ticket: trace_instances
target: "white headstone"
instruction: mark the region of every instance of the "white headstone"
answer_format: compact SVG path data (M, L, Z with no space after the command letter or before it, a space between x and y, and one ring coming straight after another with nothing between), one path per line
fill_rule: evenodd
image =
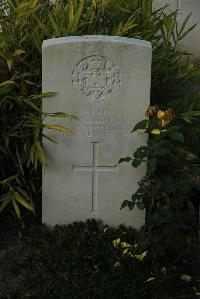
M154 0L154 7L159 7L163 6L167 4L169 5L168 10L172 10L173 11L177 9L179 10L179 14L178 19L179 28L181 27L186 17L191 13L193 13L192 14L187 25L187 28L191 27L192 25L197 24L197 26L179 43L184 46L187 51L192 54L193 54L193 59L200 59L200 0Z
M43 41L43 92L56 92L54 96L44 100L43 108L45 112L68 112L77 116L79 120L66 120L57 119L57 124L73 129L72 135L66 135L52 131L45 132L50 137L58 141L58 145L44 140L48 161L48 167L44 170L43 181L43 222L51 225L77 221L83 221L89 218L100 219L106 223L115 226L121 224L131 225L139 229L144 223L145 213L137 210L129 211L128 208L120 210L120 206L124 200L130 200L132 195L137 189L137 183L144 174L146 170L145 166L135 169L128 163L117 165L120 158L131 154L140 146L146 142L145 137L130 133L136 122L144 119L144 111L148 107L150 100L151 62L152 51L150 42L126 38L103 36L84 36L80 37L67 37Z

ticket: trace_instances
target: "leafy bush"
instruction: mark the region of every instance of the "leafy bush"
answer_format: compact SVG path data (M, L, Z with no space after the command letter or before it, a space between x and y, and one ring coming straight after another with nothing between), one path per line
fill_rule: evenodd
M124 201L122 207L128 206L131 210L136 206L140 209L147 208L147 220L146 225L150 234L152 243L154 244L156 254L164 254L166 252L175 254L176 258L180 258L191 250L196 242L197 238L198 224L198 205L200 164L199 155L199 145L200 112L198 107L193 110L177 114L170 108L164 111L160 110L155 106L150 106L146 113L147 119L137 124L134 130L142 130L142 133L149 133L150 137L146 146L140 147L134 152L132 157L125 158L120 161L132 162L133 167L138 167L142 162L147 162L148 170L146 175L139 184L139 188L136 193L132 195L132 200ZM191 146L194 141L196 147Z
M166 261L159 263L155 262L149 249L149 245L142 232L138 233L132 229L128 229L121 226L117 229L113 229L98 222L92 220L85 223L74 223L73 225L61 226L57 226L51 230L45 227L36 227L31 231L31 236L24 245L22 252L24 252L23 259L20 266L23 284L14 290L10 289L6 292L10 298L33 298L47 299L54 298L60 299L69 298L132 298L151 299L194 298L198 293L198 286L192 270L186 265L178 264L174 267Z

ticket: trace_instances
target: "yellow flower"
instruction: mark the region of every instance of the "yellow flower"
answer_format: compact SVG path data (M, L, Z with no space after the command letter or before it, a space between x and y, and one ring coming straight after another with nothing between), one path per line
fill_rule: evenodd
M118 239L112 241L113 246L116 248L118 248L119 245L121 241L119 237Z
M121 245L122 248L130 248L131 247L130 244L126 243L127 242L122 242Z
M161 110L160 109L157 113L157 117L158 119L162 119L165 115L165 112Z
M157 106L149 106L146 112L145 111L145 116L149 118L155 116L157 114L158 108Z
M169 123L169 121L164 119L161 119L161 126L164 127Z

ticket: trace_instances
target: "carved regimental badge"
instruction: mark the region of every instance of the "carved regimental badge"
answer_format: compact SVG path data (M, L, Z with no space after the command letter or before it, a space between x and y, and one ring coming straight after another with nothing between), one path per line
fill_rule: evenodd
M118 92L121 83L120 80L120 71L118 67L114 65L112 61L106 57L100 56L90 56L80 61L75 67L73 71L72 78L72 82L75 89L81 95L90 99L98 102L102 99L107 97Z

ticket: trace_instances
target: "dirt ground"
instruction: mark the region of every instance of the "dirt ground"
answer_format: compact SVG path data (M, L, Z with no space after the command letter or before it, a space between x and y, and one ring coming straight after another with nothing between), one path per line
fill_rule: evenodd
M19 229L15 228L6 227L4 224L0 223L0 299L9 299L9 293L11 289L19 289L22 284L23 278L22 268L20 266L24 257L24 254L22 248L22 241L21 234Z

